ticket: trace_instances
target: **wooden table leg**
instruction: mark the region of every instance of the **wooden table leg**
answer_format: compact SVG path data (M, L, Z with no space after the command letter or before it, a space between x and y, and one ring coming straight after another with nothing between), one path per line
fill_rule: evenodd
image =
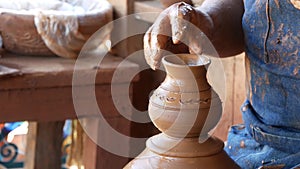
M61 152L63 137L63 131L64 121L57 122L29 122L29 129L27 137L27 146L26 151L25 168L28 169L61 169Z
M85 134L84 136L85 140L83 154L83 161L85 168L90 169L120 169L124 167L128 163L129 159L128 157L122 157L111 153L105 150L99 146L95 143L96 139L103 139L108 142L118 142L115 140L111 140L110 133L107 133L99 122L95 117L91 119L85 119L85 129L93 133L88 133L94 138L92 139ZM119 132L125 135L130 136L130 121L122 117L118 117L114 118L107 118L106 120L110 125L113 128ZM121 142L115 146L120 146L120 149L127 149L129 155L130 147L130 142Z
M89 131L89 135L86 133L83 134L84 141L83 154L83 164L86 169L96 169L97 159L97 144L94 142L96 141L95 138L97 138L99 133L98 134L99 119L95 118L86 118L81 120L81 122L83 122L84 127L86 131ZM90 138L91 137L93 138Z

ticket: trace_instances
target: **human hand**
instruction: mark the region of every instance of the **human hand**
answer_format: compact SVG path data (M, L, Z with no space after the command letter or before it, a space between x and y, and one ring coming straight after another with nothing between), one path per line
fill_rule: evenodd
M161 59L166 51L174 53L185 53L189 51L191 53L201 53L201 46L199 42L201 38L201 34L199 30L195 32L195 28L191 28L195 26L201 30L209 38L213 30L213 23L211 18L209 15L197 8L192 7L191 5L181 2L182 3L177 3L171 6L162 12L152 26L149 28L144 37L144 45L145 57L147 62L152 69L157 69L160 65Z

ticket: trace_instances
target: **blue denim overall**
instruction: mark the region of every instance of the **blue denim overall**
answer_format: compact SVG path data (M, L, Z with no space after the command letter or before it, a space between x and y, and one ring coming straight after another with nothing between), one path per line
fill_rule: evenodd
M243 18L243 26L245 38L247 60L246 58L247 89L248 87L247 99L241 109L243 114L244 125L233 126L229 132L228 141L225 149L230 156L243 168L248 169L264 167L292 168L300 167L300 10L295 7L290 0L244 0L245 10Z

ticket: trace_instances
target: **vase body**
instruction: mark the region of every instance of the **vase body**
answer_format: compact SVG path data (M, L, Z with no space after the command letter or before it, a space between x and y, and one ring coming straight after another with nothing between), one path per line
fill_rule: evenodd
M213 91L206 78L207 68L211 61L206 57L203 56L200 61L197 55L169 55L164 58L163 62L166 72L166 77L163 83L156 89L149 102L149 114L152 121L158 129L169 136L182 138L183 137L207 137L207 133L213 128L215 127L221 116L222 111L221 102L217 94ZM189 63L186 66L185 62Z
M166 71L166 77L164 81L154 92L149 101L149 114L151 119L154 124L162 133L154 136L148 139L146 144L147 148L135 159L128 164L125 168L138 169L136 168L151 169L155 168L174 169L197 169L207 169L239 168L223 150L223 142L217 138L209 136L208 132L215 127L221 117L222 109L220 98L213 90L209 84L206 77L207 69L210 63L209 57L186 54L181 54L179 55L169 55L164 57L162 61Z

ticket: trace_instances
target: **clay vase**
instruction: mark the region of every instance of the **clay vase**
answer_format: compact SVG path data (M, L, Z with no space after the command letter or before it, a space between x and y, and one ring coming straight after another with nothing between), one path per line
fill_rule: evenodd
M160 0L160 1L164 8L166 8L170 6L175 3L182 2L184 2L188 4L193 5L193 2L190 0Z
M149 114L151 119L154 124L162 133L149 138L146 143L146 149L135 159L125 166L125 169L136 169L140 168L147 169L220 169L228 168L232 169L239 168L223 149L224 145L222 141L216 137L212 137L207 133L215 127L221 116L222 108L220 99L210 86L206 77L207 69L210 63L209 57L189 54L181 54L179 55L169 55L164 57L162 61L166 71L166 77L164 81L154 92L149 101Z

